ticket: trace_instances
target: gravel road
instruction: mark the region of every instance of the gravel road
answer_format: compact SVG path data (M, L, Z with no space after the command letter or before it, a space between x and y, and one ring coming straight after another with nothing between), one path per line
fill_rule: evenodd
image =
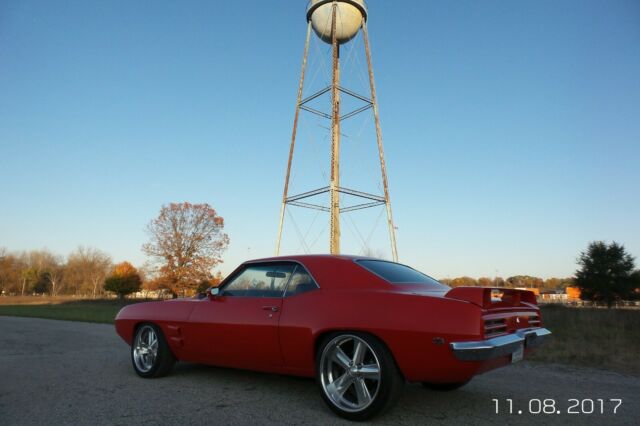
M138 378L132 370L127 346L115 333L113 326L26 318L0 317L0 425L27 424L122 424L329 424L344 423L326 408L312 380L179 363L172 375L161 379L147 380ZM592 369L578 369L555 365L527 363L527 361L477 377L466 386L454 392L442 393L426 390L416 384L408 384L397 407L373 423L380 424L525 424L633 424L640 418L640 378ZM605 414L566 414L570 399L605 399ZM528 414L530 399L554 399L561 414ZM608 401L617 397L623 401L616 414L612 414L614 403ZM508 406L507 398L513 400L514 414L504 413ZM501 414L495 414L494 397L501 401Z

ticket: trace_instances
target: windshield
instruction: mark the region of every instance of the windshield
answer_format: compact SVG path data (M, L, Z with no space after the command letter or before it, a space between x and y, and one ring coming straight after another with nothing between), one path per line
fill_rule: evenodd
M365 259L355 261L361 266L389 282L393 284L423 284L432 289L442 290L446 290L449 288L436 280L408 266L388 261Z

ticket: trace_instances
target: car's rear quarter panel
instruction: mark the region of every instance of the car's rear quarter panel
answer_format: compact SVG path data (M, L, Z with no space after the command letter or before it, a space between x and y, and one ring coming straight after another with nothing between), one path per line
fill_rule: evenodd
M448 342L480 337L481 323L480 308L469 303L437 297L421 296L382 290L359 291L355 290L322 290L285 299L280 324L280 340L285 364L313 374L315 363L316 347L327 333L346 330L367 332L379 338L389 347L405 378L412 381L463 381L473 376L481 366L475 363L457 361L452 355Z

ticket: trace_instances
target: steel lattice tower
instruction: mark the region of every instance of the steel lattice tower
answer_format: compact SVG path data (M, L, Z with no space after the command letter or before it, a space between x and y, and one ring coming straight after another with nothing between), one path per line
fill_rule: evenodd
M307 8L307 31L296 104L292 134L283 194L275 253L279 256L284 222L285 210L288 205L330 212L330 254L340 254L340 214L351 211L385 205L393 261L398 261L395 231L390 200L382 137L367 26L368 11L364 0L311 0ZM383 187L383 195L377 195L347 188L340 186L340 129L341 121L370 109L373 111L379 160ZM330 181L329 186L290 196L288 192L297 133L300 109L331 120L331 148ZM355 37L362 30L369 79L370 97L362 96L340 85L340 46ZM309 45L312 29L319 38L332 46L332 81L329 86L304 98L303 95L309 50ZM327 114L309 106L309 102L327 93L331 93L331 114ZM345 114L341 114L340 103L341 95L354 97L363 102L363 106ZM328 207L307 202L302 200L329 192L330 202ZM362 199L361 203L341 208L339 195L343 193Z

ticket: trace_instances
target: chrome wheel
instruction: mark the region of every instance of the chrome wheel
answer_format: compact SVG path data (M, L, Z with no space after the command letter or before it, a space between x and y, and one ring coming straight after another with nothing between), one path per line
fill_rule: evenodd
M158 354L159 343L158 336L152 326L148 325L144 325L137 332L133 347L133 358L136 368L143 373L149 372L155 364Z
M367 342L358 336L345 334L335 337L325 346L320 359L319 372L322 389L330 401L338 408L347 412L354 413L364 410L375 400L380 388L381 380L381 364L375 352Z

